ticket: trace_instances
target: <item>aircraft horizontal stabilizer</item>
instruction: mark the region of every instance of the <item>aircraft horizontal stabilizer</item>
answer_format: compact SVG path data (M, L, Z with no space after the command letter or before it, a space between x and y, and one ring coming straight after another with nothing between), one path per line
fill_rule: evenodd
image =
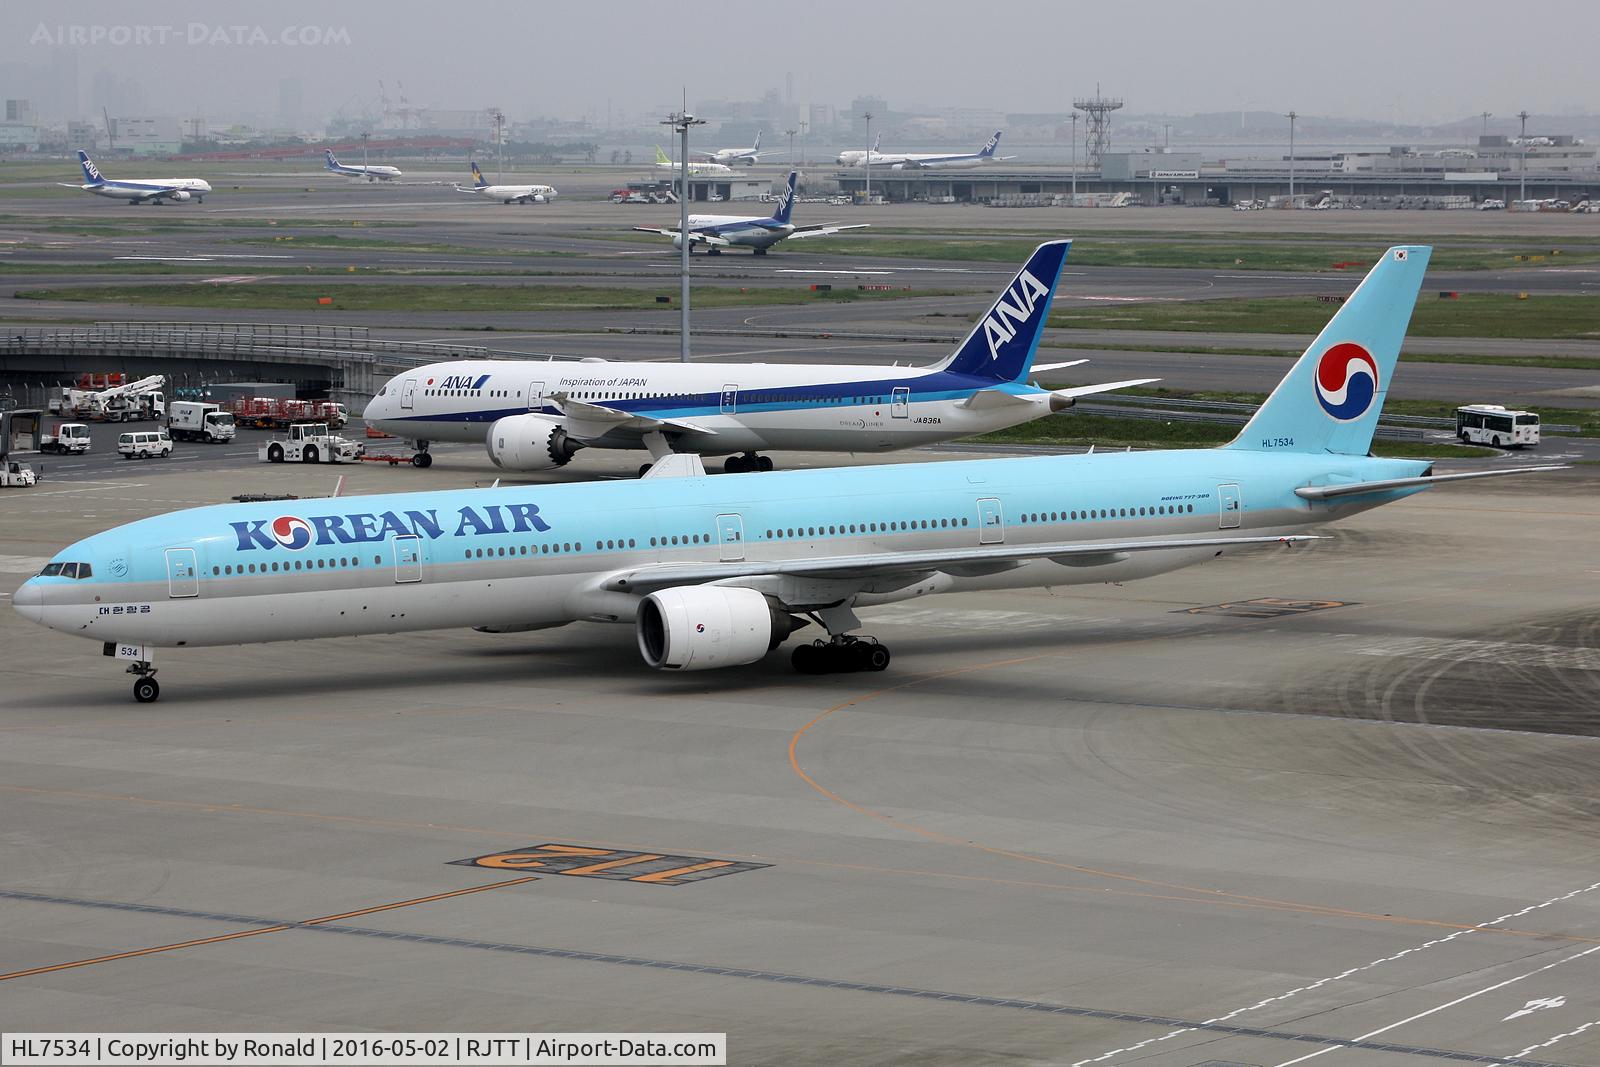
M1080 365L1090 361L1086 358L1064 362L1047 364L1035 364L1032 370L1037 373L1063 369Z
M734 579L792 575L817 578L862 579L909 573L933 573L948 567L969 567L976 564L1044 559L1062 560L1078 557L1108 557L1118 554L1151 551L1209 550L1253 545L1294 544L1319 539L1314 535L1283 535L1110 542L1066 542L1026 545L993 544L976 547L904 552L880 552L798 559L695 564L664 564L617 571L602 581L602 589L641 595L673 586L722 582Z
M976 411L989 411L1007 407L1027 406L1038 403L1037 398L1016 395L999 388L988 388L975 391L961 404L962 407Z
M1048 399L1049 406L1052 413L1058 413L1074 406L1078 398L1152 383L1162 380L1158 378L1148 378L1062 389L1051 392Z
M1549 465L1535 467L1469 472L1323 486L1308 486L1295 489L1295 494L1307 500L1323 500L1409 488L1427 488L1441 482L1548 472L1568 469L1567 465Z
M723 238L707 233L696 231L690 231L689 238L691 243L700 243L725 247L730 246L730 242ZM677 239L680 231L673 229L635 226L633 230Z

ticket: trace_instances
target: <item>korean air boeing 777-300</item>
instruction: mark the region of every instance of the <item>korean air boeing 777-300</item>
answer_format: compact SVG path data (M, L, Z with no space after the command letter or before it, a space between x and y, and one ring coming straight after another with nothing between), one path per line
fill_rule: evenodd
M1030 374L1077 365L1084 359L1035 367L1035 356L1070 243L1057 240L1040 246L951 355L931 368L824 364L725 364L658 362L457 361L424 366L389 380L363 412L367 424L416 443L415 465L431 464L430 441L483 442L493 463L509 471L532 471L565 465L580 448L648 449L655 460L674 452L727 456L728 473L772 469L768 450L865 452L902 449L978 434L1026 422L1072 406L1077 397L1155 381L1147 378L1049 391L1029 382Z
M127 524L67 546L13 595L13 607L32 622L101 643L106 655L128 660L138 701L156 700L154 649L470 627L491 632L529 631L584 620L629 624L646 665L675 672L730 667L758 661L809 620L827 636L796 647L791 660L800 671L882 670L891 656L885 645L857 635L856 609L938 593L1126 581L1189 566L1246 546L1298 541L1316 526L1398 500L1443 481L1553 468L1433 475L1430 460L1376 459L1367 453L1429 257L1427 247L1390 248L1232 443L1218 448L850 467L708 478L694 455L670 456L641 481L538 485L224 505L185 510Z

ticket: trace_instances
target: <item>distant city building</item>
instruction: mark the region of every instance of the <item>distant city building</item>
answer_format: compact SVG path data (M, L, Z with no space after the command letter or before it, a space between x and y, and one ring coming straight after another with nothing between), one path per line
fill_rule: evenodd
M74 151L78 150L93 151L97 150L99 146L99 127L92 122L73 121L68 123L67 132L67 147Z
M140 155L176 154L182 150L182 130L178 119L167 117L124 117L115 118L116 137L115 142L118 149Z
M281 123L290 128L297 128L302 120L302 84L299 78L282 78L278 85L278 117Z
M26 99L6 99L5 104L6 112L5 119L7 123L30 125L36 124L36 118L31 100Z

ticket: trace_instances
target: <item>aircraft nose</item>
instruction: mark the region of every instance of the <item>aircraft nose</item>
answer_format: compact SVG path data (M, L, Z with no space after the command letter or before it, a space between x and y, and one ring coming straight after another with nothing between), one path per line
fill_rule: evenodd
M387 406L386 397L379 395L368 401L363 411L363 420L367 422L373 422L383 417Z
M42 623L43 615L43 588L32 579L22 585L12 596L13 607L28 620L35 623Z

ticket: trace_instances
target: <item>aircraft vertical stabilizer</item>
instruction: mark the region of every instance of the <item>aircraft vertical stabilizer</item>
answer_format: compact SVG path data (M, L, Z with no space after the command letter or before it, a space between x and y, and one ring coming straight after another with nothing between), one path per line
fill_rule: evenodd
M1071 242L1063 239L1040 245L954 354L936 368L943 371L1006 382L1023 381L1030 371Z
M1286 375L1236 439L1226 446L1233 449L1367 455L1431 253L1429 246L1398 246L1390 248Z

